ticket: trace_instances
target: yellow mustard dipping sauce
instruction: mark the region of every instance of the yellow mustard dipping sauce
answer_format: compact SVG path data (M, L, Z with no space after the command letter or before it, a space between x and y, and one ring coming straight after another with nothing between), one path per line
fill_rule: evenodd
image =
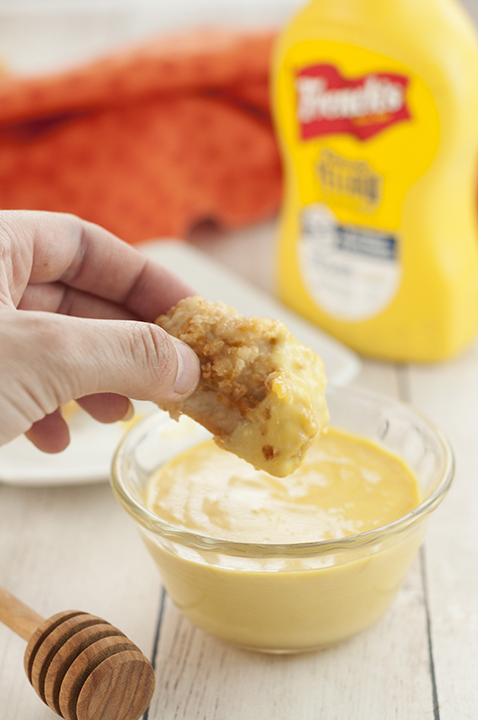
M235 455L219 448L209 440L179 455L162 467L151 479L146 506L160 518L179 527L212 537L235 542L276 543L318 542L353 535L383 526L401 517L418 505L419 493L417 480L401 460L368 441L332 428L317 439L309 451L303 465L286 478L278 478L256 468Z
M371 542L321 547L319 542L353 536L385 525L404 516L419 504L419 483L405 462L369 440L333 428L316 439L301 467L286 478L273 477L207 440L173 458L152 475L147 488L146 507L159 518L187 532L218 539L217 543L198 545L161 540L144 530L145 543L158 565L166 588L176 605L194 624L215 636L245 648L267 652L302 652L329 646L347 638L375 622L392 603L424 535L426 526L422 523L400 533L385 533ZM313 543L311 551L304 550L298 543ZM263 544L275 546L274 552L262 551ZM276 549L282 544L287 545L286 553ZM249 543L238 550L234 543Z

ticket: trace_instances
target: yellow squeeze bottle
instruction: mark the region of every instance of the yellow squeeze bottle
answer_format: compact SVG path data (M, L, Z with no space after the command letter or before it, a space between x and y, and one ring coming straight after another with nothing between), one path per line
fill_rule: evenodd
M478 329L478 240L476 198L478 158L478 42L472 22L454 0L314 0L295 17L277 41L274 60L274 111L284 164L286 181L280 242L278 246L279 292L284 302L360 352L394 360L429 361L447 358L468 345Z

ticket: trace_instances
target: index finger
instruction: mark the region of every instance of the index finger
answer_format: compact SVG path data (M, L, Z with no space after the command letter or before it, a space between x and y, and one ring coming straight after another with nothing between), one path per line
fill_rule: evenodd
M19 272L29 275L19 284L59 282L123 306L145 320L153 320L184 297L195 293L192 288L171 272L101 227L69 214L28 211L3 211L1 215L0 232L6 232L14 246L13 258L24 264ZM31 252L27 258L26 250Z

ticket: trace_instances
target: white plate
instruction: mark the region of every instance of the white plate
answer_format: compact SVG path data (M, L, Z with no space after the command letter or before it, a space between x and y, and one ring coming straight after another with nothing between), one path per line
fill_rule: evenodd
M48 454L39 450L23 436L19 437L0 448L0 481L14 485L45 486L104 482L108 479L113 454L119 442L132 423L149 413L159 409L152 403L140 403L135 401L136 416L132 421L107 424L97 422L78 406L68 419L71 440L69 445L63 452L56 454Z
M323 358L329 382L340 385L349 382L360 370L360 361L354 353L319 329L286 308L275 300L204 253L184 243L164 240L141 245L142 250L179 275L209 300L221 300L237 308L242 314L271 317L282 320L299 340L313 348ZM102 482L108 479L112 456L129 423L100 424L79 408L68 420L70 428L71 442L65 451L54 455L43 453L35 447L23 436L0 448L0 481L17 485L59 485ZM157 407L151 403L135 403L138 415L143 415Z

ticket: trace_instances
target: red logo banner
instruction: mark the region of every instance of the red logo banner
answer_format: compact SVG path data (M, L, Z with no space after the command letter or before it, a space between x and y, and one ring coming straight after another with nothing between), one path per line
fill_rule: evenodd
M406 93L410 78L402 75L390 73L372 73L351 79L344 77L336 66L329 64L316 64L301 69L296 73L295 86L297 97L297 114L301 138L305 140L320 136L332 134L351 134L361 140L366 140L386 128L400 121L410 119L411 115L406 103Z

